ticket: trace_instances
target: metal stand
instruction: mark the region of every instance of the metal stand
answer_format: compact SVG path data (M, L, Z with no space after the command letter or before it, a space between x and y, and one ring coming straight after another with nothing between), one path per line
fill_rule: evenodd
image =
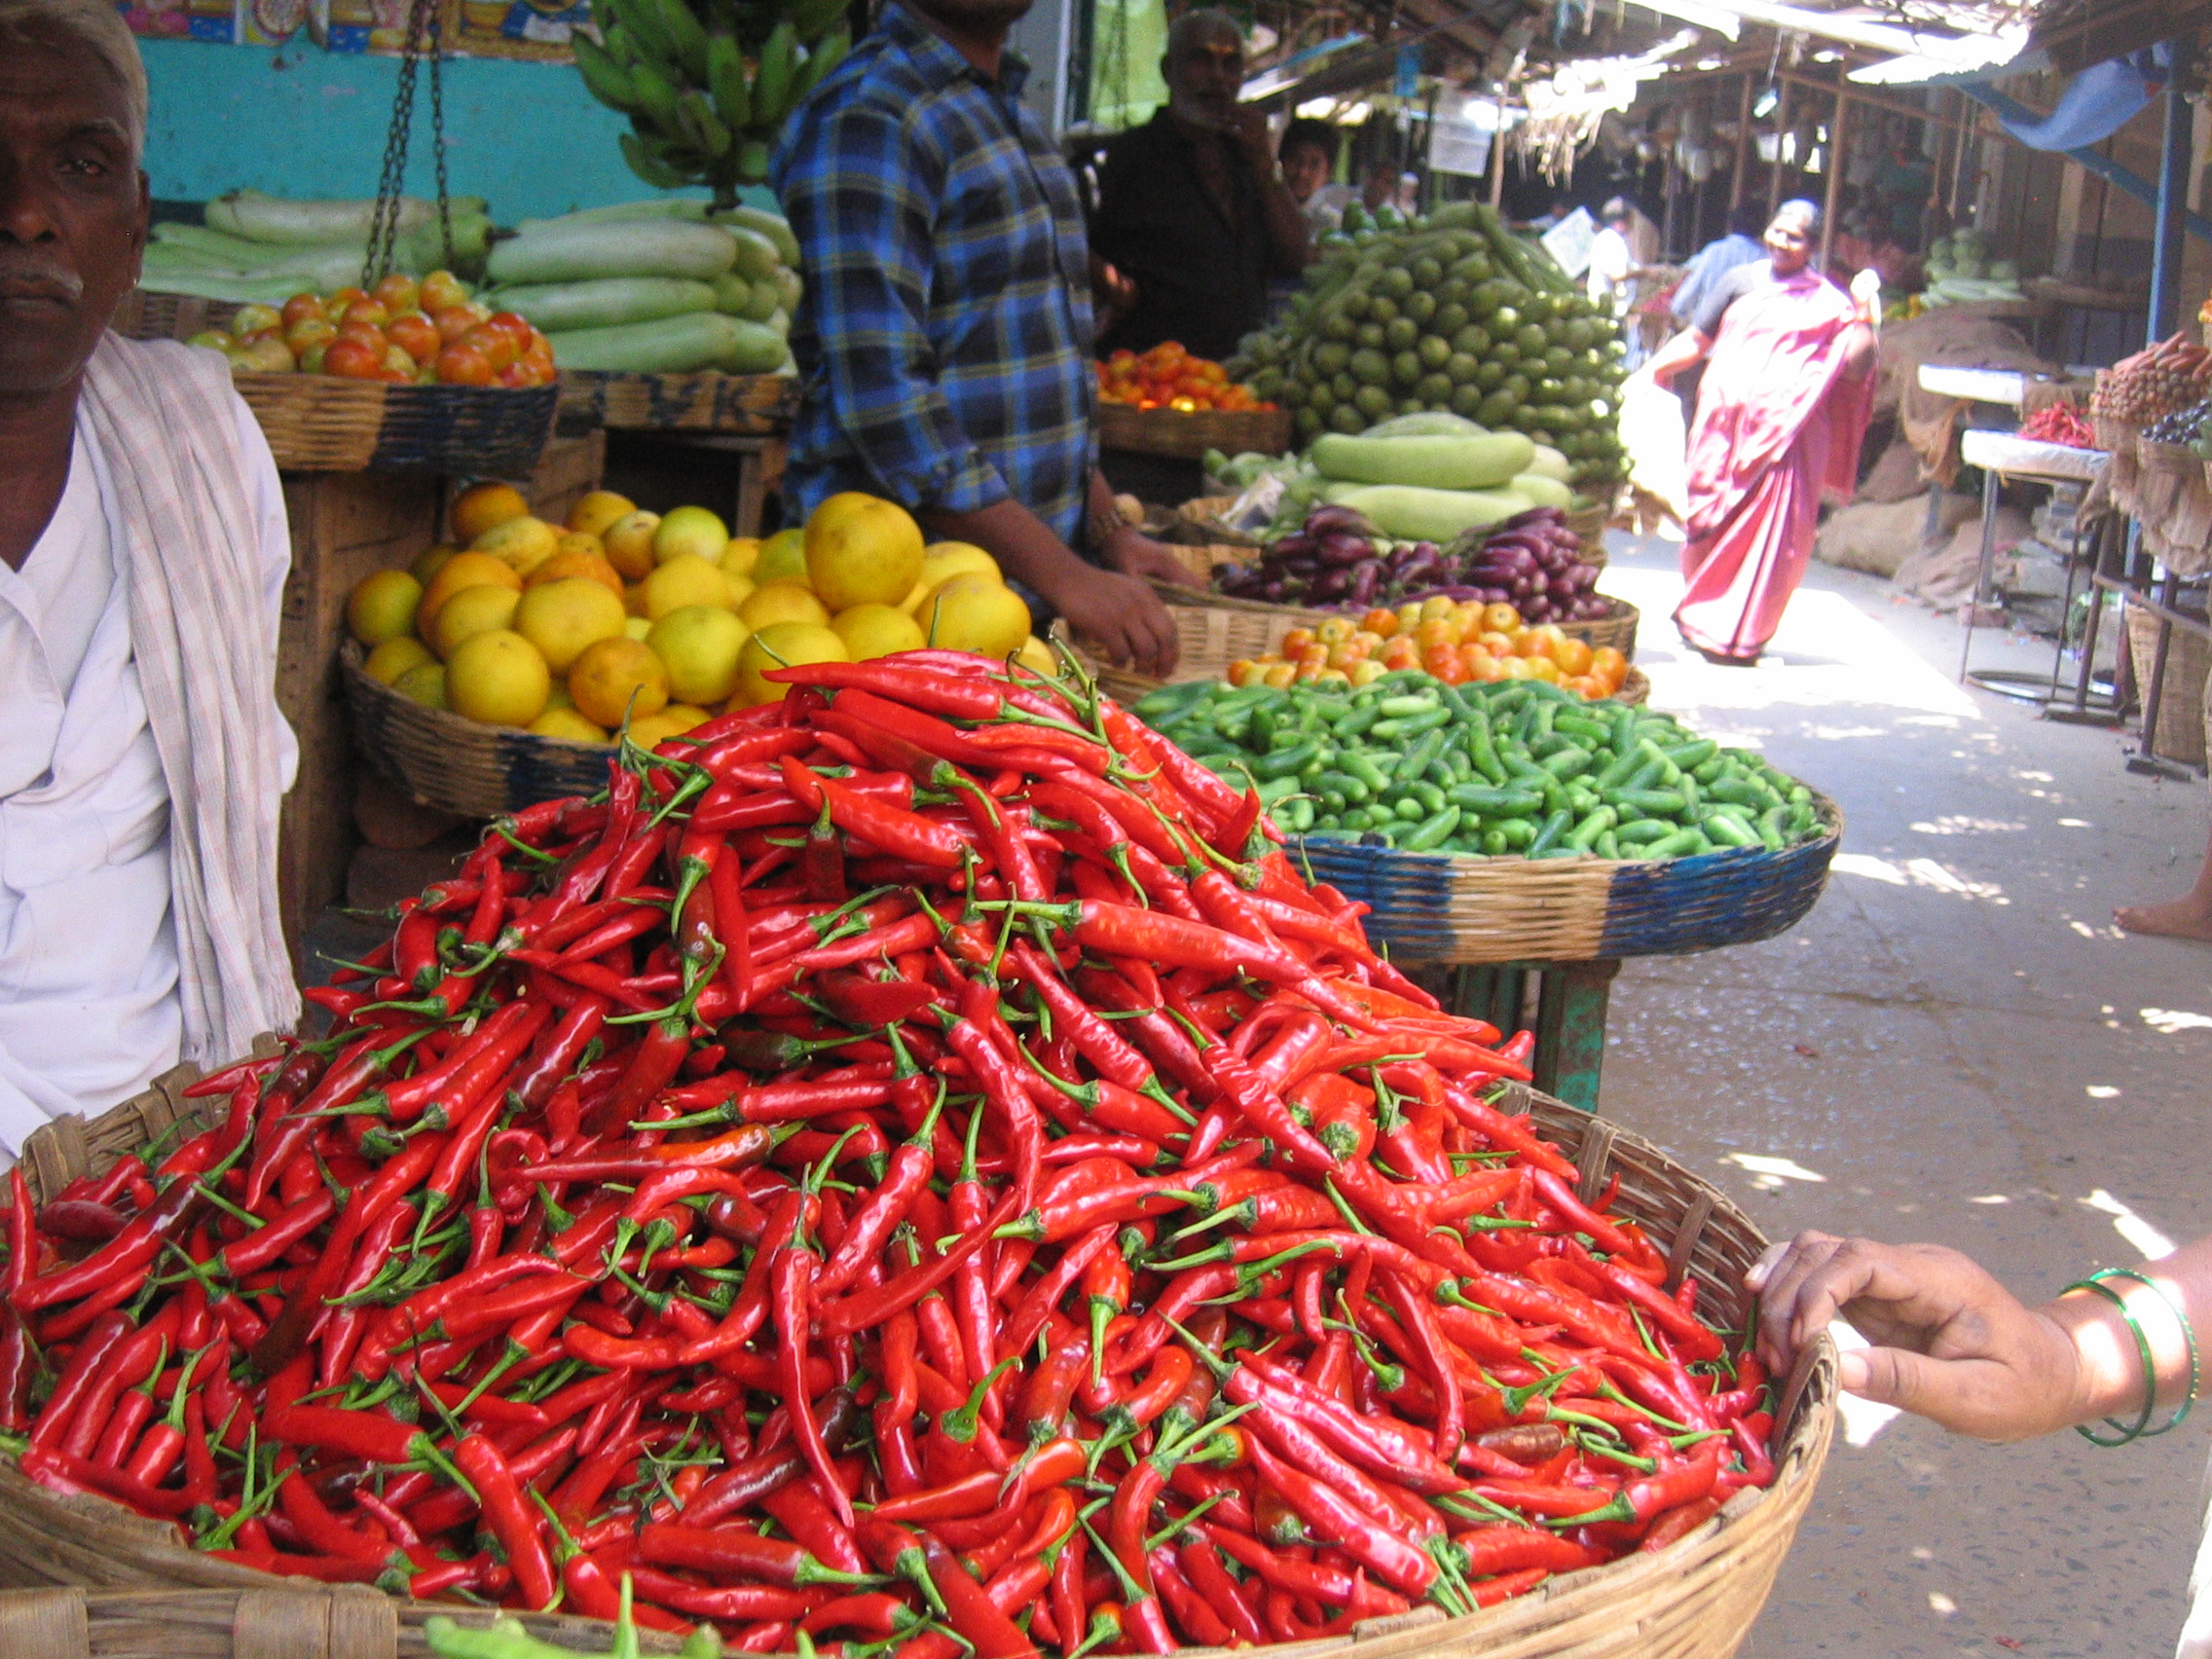
M2124 704L2117 674L2103 704L2091 705L2093 667L2104 610L2104 594L2111 589L2105 577L2120 574L2124 538L2117 515L2109 515L2099 523L2089 564L2090 585L2080 668L2070 707L2060 707L2055 700L2046 709L2044 718L2062 723L2115 727L2122 723ZM2071 606L2072 571L2070 567L2068 599ZM2059 653L2063 657L2064 643L2062 626Z

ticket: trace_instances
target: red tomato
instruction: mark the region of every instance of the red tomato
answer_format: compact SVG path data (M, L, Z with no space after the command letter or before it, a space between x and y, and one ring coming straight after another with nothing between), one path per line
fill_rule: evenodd
M394 314L420 309L420 286L414 277L400 273L392 273L382 279L373 291L373 296Z
M491 313L480 302L464 301L433 313L433 319L443 340L450 345L489 318Z
M492 321L486 321L468 330L461 339L460 344L472 346L492 364L495 374L510 365L520 354L521 345L510 332Z
M432 315L455 305L466 303L468 296L466 288L450 271L433 271L422 279L420 295L421 309Z
M393 343L405 349L419 363L434 359L443 343L436 326L428 316L418 311L410 311L395 315L386 329L387 336Z
M384 366L384 350L343 335L327 347L321 359L321 373L347 378L369 380L381 378Z
M472 344L456 344L445 347L436 359L438 377L441 384L470 386L490 386L495 384L498 373L483 351Z
M381 328L390 319L390 310L373 297L364 297L348 303L342 310L334 313L344 322L364 322Z
M323 300L312 293L300 293L287 300L281 311L282 319L287 329L306 320L326 321L328 316Z
M349 319L338 328L337 338L342 341L349 341L370 349L381 357L389 341L381 327L373 323Z

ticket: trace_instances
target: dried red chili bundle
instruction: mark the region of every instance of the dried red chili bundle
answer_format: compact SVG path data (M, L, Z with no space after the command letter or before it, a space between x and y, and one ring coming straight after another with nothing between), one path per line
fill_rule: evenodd
M218 1126L149 1146L37 1211L14 1175L0 1312L0 1425L30 1478L181 1523L199 1546L275 1572L605 1616L627 1574L648 1623L712 1622L746 1648L899 1645L906 1659L1303 1641L1427 1600L1459 1613L1693 1530L1735 1489L1772 1480L1766 1378L1697 1315L1695 1285L1667 1288L1664 1256L1514 1110L1523 1045L1441 1013L1370 950L1344 895L1302 881L1258 810L1089 688L933 651L780 673L790 696L624 757L600 799L545 802L505 821L324 999L330 1034L207 1081Z

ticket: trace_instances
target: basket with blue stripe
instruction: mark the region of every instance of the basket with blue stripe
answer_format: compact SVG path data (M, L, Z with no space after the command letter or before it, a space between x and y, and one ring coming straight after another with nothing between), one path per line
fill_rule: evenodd
M1815 792L1814 804L1824 834L1786 849L1731 848L1672 860L1544 859L1400 852L1371 835L1359 841L1314 837L1294 844L1312 875L1372 908L1363 925L1401 960L1439 963L1592 960L1692 952L1771 938L1798 923L1818 902L1844 826L1836 803Z

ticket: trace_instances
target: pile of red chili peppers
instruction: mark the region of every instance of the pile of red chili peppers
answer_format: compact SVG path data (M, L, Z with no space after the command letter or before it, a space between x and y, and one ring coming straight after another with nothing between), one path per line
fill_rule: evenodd
M790 695L622 758L604 797L551 801L498 824L457 877L405 903L390 941L313 997L334 1016L328 1035L204 1080L218 1126L148 1147L36 1206L15 1173L0 1320L0 1424L30 1478L178 1521L201 1548L257 1567L439 1597L612 1617L627 1574L645 1623L713 1623L744 1649L980 1659L1306 1640L1429 1600L1458 1613L1696 1528L1737 1489L1770 1481L1765 1377L1696 1315L1694 1281L1670 1293L1662 1255L1498 1096L1527 1071L1528 1041L1445 1014L1366 945L1356 903L1299 878L1259 808L1094 692L950 652L780 671Z

